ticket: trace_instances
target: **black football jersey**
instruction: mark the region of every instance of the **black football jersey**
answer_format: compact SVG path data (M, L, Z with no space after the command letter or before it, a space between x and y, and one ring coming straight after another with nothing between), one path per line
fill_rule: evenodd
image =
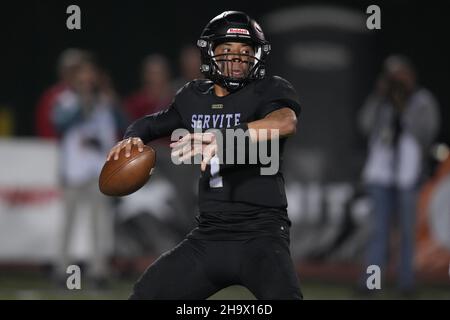
M176 128L185 128L191 132L200 130L231 128L263 118L271 112L284 107L289 107L299 116L300 106L296 92L290 83L281 77L273 76L251 82L240 90L223 97L216 96L213 89L213 83L208 80L195 80L188 83L178 91L171 105L165 110L138 120L128 128L125 137L140 137L145 143L163 136L170 136ZM286 138L281 138L279 148L280 170L273 175L261 175L261 164L218 164L216 158L201 175L199 181L199 227L204 234L216 235L221 233L216 230L234 233L238 230L247 229L258 230L260 225L272 225L273 219L281 222L275 226L279 230L286 230L289 224L286 212L287 204L283 176L281 169L283 151ZM197 231L193 234L201 234Z

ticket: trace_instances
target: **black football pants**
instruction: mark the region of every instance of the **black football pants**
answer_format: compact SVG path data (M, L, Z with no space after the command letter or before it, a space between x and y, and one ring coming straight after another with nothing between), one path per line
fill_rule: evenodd
M206 299L218 291L231 285L241 285L249 289L257 299L272 300L280 300L303 299L298 280L290 254L288 240L278 237L263 236L255 239L226 241L195 239L186 239L173 249L165 253L152 264L148 268L136 283L129 299L181 299Z

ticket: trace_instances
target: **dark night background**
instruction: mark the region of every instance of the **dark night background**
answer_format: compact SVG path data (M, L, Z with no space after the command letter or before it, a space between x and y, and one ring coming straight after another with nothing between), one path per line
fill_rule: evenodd
M101 67L107 71L122 102L140 87L140 75L143 59L156 52L169 58L173 78L177 78L180 50L188 44L195 44L204 27L213 17L227 10L243 10L260 23L273 48L267 62L268 74L277 74L289 80L298 92L302 107L297 134L289 140L284 162L291 231L292 256L301 275L307 299L336 299L362 297L362 292L354 292L361 275L361 266L371 228L370 201L360 176L367 157L367 141L357 127L357 114L371 90L385 58L393 53L409 56L416 67L420 84L431 91L438 100L442 119L439 137L433 142L450 144L450 84L449 14L443 1L370 0L314 1L292 0L218 1L130 0L126 1L48 0L6 0L0 2L0 228L0 295L0 299L57 298L71 299L77 295L49 287L49 267L60 242L59 233L63 225L64 187L59 184L57 151L62 150L58 142L37 137L35 126L37 101L43 92L57 82L56 64L61 53L68 48L81 48L93 53ZM101 296L89 289L80 292L82 298L126 298L136 278L160 253L169 248L188 232L198 211L196 200L198 167L174 166L168 159L171 152L160 147L156 172L150 183L133 197L114 199L114 235L113 269L118 272L111 291ZM450 158L439 160L431 150L442 148L430 148L425 160L430 167L425 186L421 191L420 213L418 219L416 269L421 290L418 298L449 297L448 267L450 244L448 234L450 185L439 181L450 182ZM79 235L74 236L74 250L82 262L90 251L88 211L80 207ZM393 221L391 263L387 270L387 283L400 254L400 221ZM367 7L373 3L381 7L381 30L368 30L365 25ZM68 30L66 8L74 4L81 8L81 30ZM237 299L252 296L235 288L219 296ZM383 298L397 297L383 283ZM25 266L22 273L14 263ZM84 205L85 199L81 197L77 201Z
M206 23L215 15L229 9L244 11L257 18L280 8L305 4L334 4L359 10L364 13L369 4L378 4L381 8L382 29L377 31L377 58L380 62L374 67L376 71L384 57L389 53L398 52L409 55L416 64L421 83L435 93L441 105L443 119L449 119L450 93L448 89L450 64L447 46L447 13L442 2L381 1L341 1L337 2L287 1L259 1L230 3L213 1L194 2L152 1L135 0L119 2L101 1L39 1L35 0L1 4L0 35L1 42L0 77L0 103L14 108L15 135L34 135L34 107L39 94L56 80L55 62L59 53L66 47L80 47L94 51L99 61L111 74L119 93L125 95L138 85L138 69L142 58L148 53L159 52L167 56L176 63L179 48L186 43L194 43ZM79 4L82 14L82 30L69 31L66 27L66 7L71 4ZM450 129L444 124L441 129L440 140L450 142Z

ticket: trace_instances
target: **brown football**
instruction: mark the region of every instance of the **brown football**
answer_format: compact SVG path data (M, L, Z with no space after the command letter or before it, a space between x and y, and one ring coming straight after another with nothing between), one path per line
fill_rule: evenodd
M138 147L133 145L131 149L130 155L127 159L125 156L125 149L121 149L118 160L111 159L105 163L99 177L99 188L102 193L109 196L125 196L135 192L145 185L149 179L155 165L156 159L156 153L154 149L148 146L144 146L143 152L139 152Z

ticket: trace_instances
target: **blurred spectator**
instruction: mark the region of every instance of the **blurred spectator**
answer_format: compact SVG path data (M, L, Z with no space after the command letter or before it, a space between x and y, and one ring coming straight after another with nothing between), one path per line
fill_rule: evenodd
M195 79L202 79L203 75L200 70L201 62L200 56L200 52L197 47L192 45L188 45L182 48L180 53L179 60L180 71L181 75L174 82L173 86L175 90L179 89L186 84L186 83Z
M99 70L99 85L100 91L110 100L115 122L117 131L116 137L120 141L130 123L129 117L122 104L120 98L117 94L114 88L113 81L109 73L102 69L103 70Z
M112 244L113 220L109 205L109 199L100 193L98 186L98 177L108 151L116 141L116 131L113 110L114 102L110 94L101 87L101 74L91 58L85 57L73 71L73 80L70 86L63 90L56 98L56 102L52 114L53 123L61 138L60 172L64 189L65 215L61 252L57 262L57 273L61 276L65 275L65 271L70 262L69 252L70 242L76 221L75 216L81 205L89 210L90 220L90 232L93 240L91 256L88 262L89 274L96 283L104 281L108 273L108 252Z
M161 110L169 105L173 97L174 93L171 84L171 78L169 66L167 59L163 56L158 54L154 54L145 58L142 68L142 72L141 79L142 83L140 89L125 100L126 109L132 121L142 117L146 115L154 113Z
M405 57L395 55L387 58L384 64L384 72L380 77L374 92L368 98L359 115L359 123L362 130L368 137L368 155L363 173L364 178L373 207L373 229L368 248L367 265L379 265L382 271L386 271L387 257L392 213L396 212L398 216L398 223L400 234L400 257L398 273L399 279L399 289L404 292L410 292L414 287L413 260L417 194L419 186L423 179L426 160L425 156L438 131L439 126L438 105L432 93L426 89L417 85L415 71L411 62Z
M56 97L69 86L73 80L74 73L81 62L87 57L87 52L79 49L70 48L62 52L59 58L57 70L58 76L58 82L46 90L39 99L36 109L35 127L37 135L44 138L56 138L57 134L51 119L52 108L54 107Z

